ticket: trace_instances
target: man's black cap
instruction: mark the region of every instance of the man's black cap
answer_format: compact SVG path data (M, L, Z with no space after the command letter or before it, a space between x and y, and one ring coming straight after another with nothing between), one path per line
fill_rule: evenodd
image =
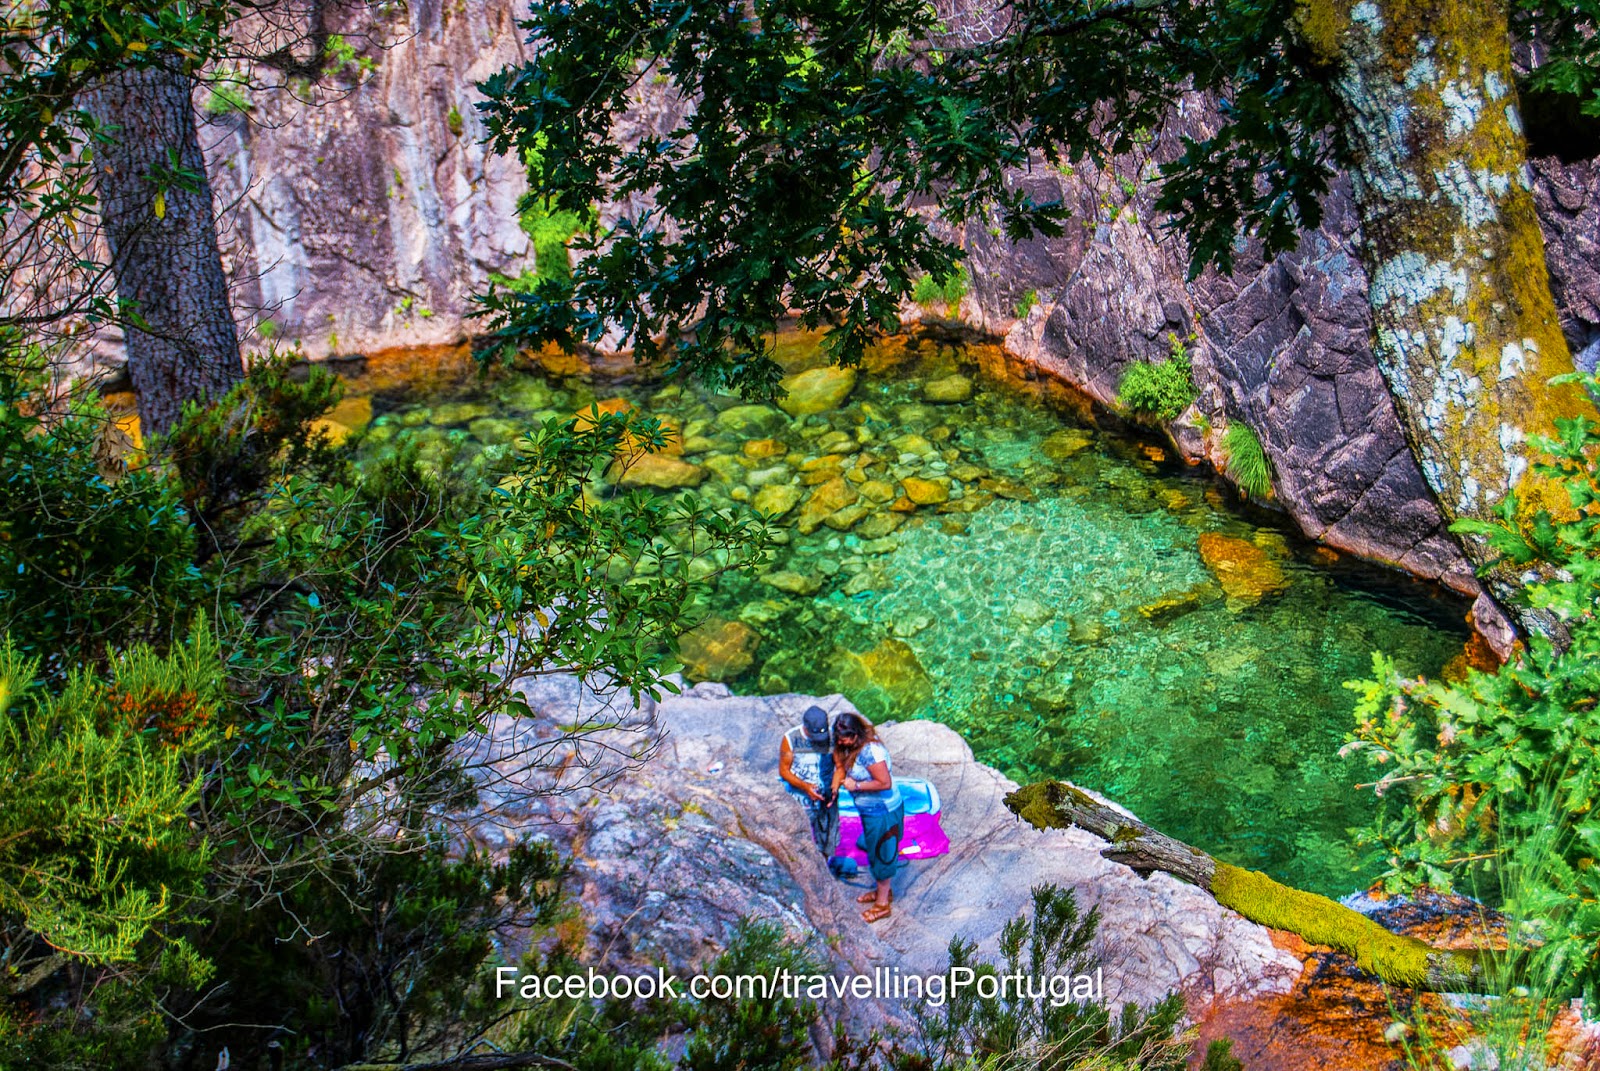
M830 744L829 720L827 714L821 707L811 706L804 713L802 719L802 726L804 734L810 743L819 746Z

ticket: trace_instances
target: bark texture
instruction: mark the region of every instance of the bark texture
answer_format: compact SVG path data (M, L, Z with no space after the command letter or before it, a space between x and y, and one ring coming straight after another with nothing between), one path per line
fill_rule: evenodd
M1504 0L1300 0L1300 31L1317 58L1328 65L1358 160L1352 175L1363 235L1377 363L1395 399L1408 439L1447 519L1482 518L1511 491L1528 508L1569 509L1564 493L1530 472L1529 436L1553 433L1553 420L1593 412L1580 389L1547 387L1547 380L1574 367L1552 295L1514 86ZM1490 556L1482 540L1468 536L1463 547L1479 562ZM1510 590L1505 578L1493 587Z
M1111 842L1101 854L1146 876L1160 870L1211 893L1218 903L1261 925L1295 933L1315 944L1325 945L1355 957L1358 965L1386 982L1431 990L1476 992L1485 984L1473 955L1434 948L1415 938L1394 934L1367 917L1328 898L1284 886L1263 874L1231 866L1156 830L1066 783L1040 782L1007 795L1006 806L1038 829L1078 827Z
M87 92L81 102L109 137L95 144L97 193L118 296L127 311L124 318L128 369L137 395L142 429L146 435L168 432L187 401L218 398L242 380L244 372L218 246L211 189L197 136L189 75L154 67L124 71Z

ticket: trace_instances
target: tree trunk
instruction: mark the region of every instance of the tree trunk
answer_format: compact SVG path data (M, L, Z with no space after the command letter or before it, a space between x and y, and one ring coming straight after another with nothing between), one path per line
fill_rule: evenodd
M1157 831L1066 783L1042 781L1005 796L1006 806L1038 829L1079 827L1112 843L1101 855L1125 865L1146 877L1157 869L1207 891L1218 903L1261 925L1296 933L1308 941L1352 955L1360 967L1386 982L1414 988L1456 992L1480 992L1484 984L1483 971L1472 953L1437 949L1415 938L1394 934L1367 917L1328 898L1287 887L1260 873L1232 866Z
M116 288L123 307L128 368L137 396L142 433L147 436L168 432L187 401L219 398L243 379L244 372L218 247L212 199L191 105L191 77L155 67L122 71L84 93L81 103L110 138L93 144L97 190Z
M1357 160L1353 176L1361 219L1378 363L1399 410L1410 443L1447 519L1491 519L1490 509L1513 491L1524 509L1571 513L1562 488L1530 472L1529 436L1555 433L1554 418L1594 414L1587 397L1576 386L1547 387L1547 380L1574 367L1552 300L1513 81L1505 0L1299 0L1296 25L1311 54L1329 71ZM1492 557L1481 536L1461 540L1469 557L1481 563ZM1514 577L1490 577L1490 588L1503 597L1515 589Z

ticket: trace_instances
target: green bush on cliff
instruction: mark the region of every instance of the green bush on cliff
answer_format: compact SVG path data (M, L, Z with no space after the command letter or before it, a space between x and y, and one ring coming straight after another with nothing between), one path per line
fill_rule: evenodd
M1167 359L1159 363L1141 361L1131 364L1124 374L1118 388L1118 401L1133 412L1151 415L1162 421L1173 421L1195 400L1197 393L1193 382L1191 358L1183 341L1174 334L1170 338L1171 351Z
M1377 775L1374 823L1360 838L1385 850L1391 888L1404 889L1419 884L1468 892L1501 907L1537 938L1505 955L1513 967L1535 944L1542 953L1523 962L1536 965L1538 977L1523 977L1516 983L1556 997L1578 992L1591 1002L1600 994L1600 917L1600 824L1593 819L1593 801L1600 796L1600 461L1600 427L1583 417L1558 421L1556 438L1535 438L1534 445L1552 458L1539 468L1566 484L1573 512L1563 519L1543 509L1524 511L1513 495L1498 507L1498 523L1459 521L1453 530L1486 542L1501 555L1500 568L1536 578L1522 590L1525 606L1556 624L1551 634L1565 633L1563 646L1536 632L1510 662L1493 674L1471 670L1460 683L1401 677L1392 661L1375 654L1373 679L1348 684L1358 694L1357 726L1347 749L1365 756ZM1561 379L1596 389L1593 376Z
M940 279L931 274L922 275L916 281L912 290L912 300L920 305L927 306L941 305L951 310L959 304L969 291L970 279L965 265L957 265L953 271Z

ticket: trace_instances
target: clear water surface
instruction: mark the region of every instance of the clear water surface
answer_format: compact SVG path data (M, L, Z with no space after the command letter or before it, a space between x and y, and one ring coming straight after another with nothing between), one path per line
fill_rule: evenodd
M562 368L481 377L435 364L367 369L339 418L367 426L364 450L382 450L404 437L455 438L502 450L524 424L617 396L678 425L696 492L718 503L794 504L780 520L782 544L765 576L722 578L707 623L684 644L692 675L722 679L739 691L845 692L874 719L935 718L963 732L980 758L1020 781L1062 777L1110 795L1165 832L1299 886L1338 896L1364 885L1373 872L1346 834L1369 813L1356 783L1364 771L1336 755L1351 718L1352 698L1341 682L1367 674L1372 650L1385 649L1409 672L1436 674L1464 645L1463 604L1401 575L1350 562L1289 536L1269 512L1246 510L1214 480L1126 433L1097 427L1083 402L1062 388L1021 380L992 347L958 347L929 340L894 342L875 352L844 401L800 418L685 385L602 385ZM823 364L810 339L789 337L781 353L794 372ZM822 500L846 503L818 524Z

